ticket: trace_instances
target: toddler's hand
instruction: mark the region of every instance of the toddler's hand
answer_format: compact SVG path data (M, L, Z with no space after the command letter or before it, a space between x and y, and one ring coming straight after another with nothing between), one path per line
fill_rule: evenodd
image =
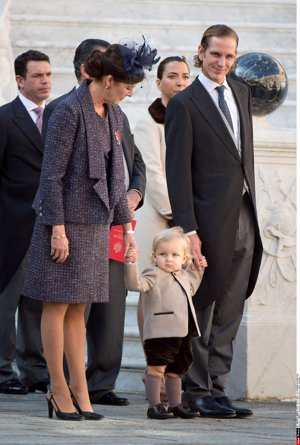
M200 267L203 269L207 267L208 265L205 255L204 257L203 255L200 261Z
M127 252L127 254L125 258L125 263L134 263L136 262L137 254L137 250L132 247L130 247Z

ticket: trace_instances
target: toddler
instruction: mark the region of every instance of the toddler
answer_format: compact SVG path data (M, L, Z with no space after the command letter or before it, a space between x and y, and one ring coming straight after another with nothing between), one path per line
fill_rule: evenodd
M188 408L181 403L181 376L192 366L192 336L200 336L199 328L192 299L201 282L204 270L207 265L206 258L202 257L201 265L202 271L197 270L191 266L190 244L189 239L184 233L181 227L174 227L162 231L156 236L153 242L152 257L154 267L145 269L141 275L138 270L137 263L125 263L125 282L128 290L141 292L144 322L143 329L143 343L148 369L145 380L146 395L149 405L147 413L148 418L163 419L173 417L188 418L197 417L198 413L190 412ZM165 386L169 404L168 411L160 399L160 391L162 378L165 377ZM128 252L129 257L133 252Z

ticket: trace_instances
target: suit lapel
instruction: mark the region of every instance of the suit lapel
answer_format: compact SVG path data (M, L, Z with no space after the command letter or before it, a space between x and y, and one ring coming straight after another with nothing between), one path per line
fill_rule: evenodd
M18 97L12 102L13 112L14 114L13 119L15 123L25 135L37 149L39 151L43 154L43 143L42 138L40 133L28 112Z
M101 163L97 162L100 153L104 153L101 147L101 140L99 139L99 135L96 129L98 128L97 115L95 111L91 96L88 89L87 83L84 81L81 85L76 91L76 94L80 103L85 125L86 129L86 134L88 150L89 167L89 177L92 179L104 179L106 174L105 169L105 165L102 161Z
M248 152L247 147L252 147L252 139L249 140L249 137L252 138L251 115L249 120L249 108L248 110L249 99L247 94L247 90L238 82L227 79L228 83L230 86L235 99L236 104L239 112L240 122L240 133L242 153L242 161L244 164L247 157Z
M174 278L180 285L183 289L187 296L188 298L190 294L190 283L185 280L180 274L172 273L172 274Z
M110 201L111 207L114 207L117 202L122 194L125 190L125 181L124 164L122 148L122 139L123 119L121 109L117 107L112 106L108 106L108 114L111 132L111 143L112 147L111 154L111 172L109 180L109 187Z
M215 105L209 94L197 78L192 85L192 94L191 99L203 117L212 129L222 142L228 149L235 158L240 161L240 159L237 148L233 139L223 119Z

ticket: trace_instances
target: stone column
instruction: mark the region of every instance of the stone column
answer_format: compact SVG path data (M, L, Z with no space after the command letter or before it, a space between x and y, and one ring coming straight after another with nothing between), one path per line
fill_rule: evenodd
M254 293L247 302L244 317L237 337L235 353L230 380L228 395L233 398L294 400L296 395L296 136L294 131L278 131L268 126L264 118L254 118L257 209L264 249L264 253L258 281Z

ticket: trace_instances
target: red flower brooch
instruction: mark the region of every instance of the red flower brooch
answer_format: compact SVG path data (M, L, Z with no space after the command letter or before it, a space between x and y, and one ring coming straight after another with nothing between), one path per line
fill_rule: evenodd
M118 129L116 132L115 130L115 137L118 145L122 144L121 143L121 133Z

